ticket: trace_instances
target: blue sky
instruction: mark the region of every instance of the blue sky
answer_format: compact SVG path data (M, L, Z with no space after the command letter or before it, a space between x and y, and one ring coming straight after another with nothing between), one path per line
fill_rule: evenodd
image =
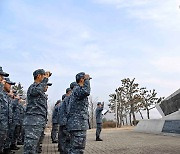
M108 104L109 94L114 92L114 89L120 85L120 80L126 77L132 78L135 77L140 86L145 86L149 89L156 89L159 95L166 97L179 88L180 82L180 48L179 44L180 36L180 17L179 0L83 0L56 0L52 1L44 0L18 0L14 1L6 0L0 0L0 50L1 60L0 65L9 73L12 80L17 82L21 82L26 90L33 81L32 72L36 69L41 68L52 71L54 76L50 79L53 85L49 90L49 99L53 102L60 98L71 82L75 80L75 76L79 71L84 71L92 76L93 80L91 81L92 89L92 96L100 101L104 101Z

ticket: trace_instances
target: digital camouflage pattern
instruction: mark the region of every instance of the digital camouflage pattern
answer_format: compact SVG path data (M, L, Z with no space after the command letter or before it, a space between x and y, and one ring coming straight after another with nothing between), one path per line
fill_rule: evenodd
M67 123L68 109L69 102L70 98L70 96L66 96L62 102L61 103L59 107L59 125L61 126L65 126Z
M70 141L69 142L70 138L69 140L70 136L69 138L70 135L68 131L67 130L67 126L66 128L67 122L68 110L68 106L70 98L70 96L66 96L62 102L61 103L59 107L59 149L61 153L67 153Z
M56 104L53 111L52 116L52 123L51 138L53 142L54 142L58 140L58 135L57 137L58 133L59 125L58 126L59 118L59 106L60 105Z
M96 123L102 123L102 113L104 106L103 104L101 107L97 106L96 111Z
M46 119L47 115L47 96L44 91L46 86L47 86L48 80L48 78L44 78L42 82L40 83L35 83L35 82L28 88L27 95L27 102L28 100L27 104L25 116L33 115L37 116L35 115L39 115L45 118L43 119Z
M0 142L0 152L2 152L4 148L5 143L7 138L8 124L8 101L4 91L3 90L3 86L0 82L0 139L1 137Z
M11 133L12 131L12 136L13 136L11 145L14 146L18 145L17 144L17 141L21 134L22 128L22 123L24 116L24 109L22 105L20 103L18 99L14 99L13 101L12 99L12 103L13 119L13 125L12 129Z
M6 100L7 100L8 109L7 113L8 121L8 126L7 135L6 142L4 148L5 149L9 149L11 145L13 137L13 129L14 131L13 126L13 119L12 104L12 100L10 96L9 96L7 92L4 91Z
M88 97L90 94L90 83L88 79L86 80L85 81L84 86L79 86L79 85L74 88L72 93L70 97L69 104L67 124L67 129L70 133L70 138L71 138L70 142L70 146L69 153L72 154L82 154L85 148L86 140L86 132L89 127L88 124L88 101Z
M86 143L86 130L83 130L79 131L71 131L71 135L70 146L70 152L69 150L68 154L83 154L84 152L85 147Z
M43 127L41 127L37 125L29 126L31 125L26 125L25 128L25 133L24 148L24 154L36 154L38 143L41 135L43 131Z
M59 127L58 129L59 125L57 123L53 123L52 126L51 136L52 142L54 142L58 140L58 131Z
M88 97L90 94L90 84L89 80L85 80L84 86L79 86L79 85L75 87L70 98L69 103L69 110L67 124L67 128L69 131L76 130L87 130L89 128L88 123L88 105L89 105L88 101Z
M46 124L47 112L47 97L44 91L46 86L47 86L48 80L47 78L44 78L41 83L36 83L34 82L29 88L27 92L27 104L24 121L25 136L24 143L24 154L28 154L30 153L34 154L36 153L40 138Z
M99 106L97 106L96 111L96 139L99 139L100 138L100 134L102 129L102 113L104 106L104 105L103 103L101 107Z
M58 124L59 118L58 114L59 110L59 107L60 106L56 105L53 110L52 115L52 123L57 124Z

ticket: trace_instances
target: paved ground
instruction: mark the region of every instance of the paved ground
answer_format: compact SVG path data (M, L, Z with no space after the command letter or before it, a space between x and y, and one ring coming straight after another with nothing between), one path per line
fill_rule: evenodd
M96 142L95 139L95 130L93 129L88 131L87 143L86 147L85 154L180 154L180 137L165 136L148 134L138 133L133 132L131 128L124 128L120 129L104 129L102 132L102 136L103 142ZM58 154L57 148L57 144L52 144L50 138L50 133L48 132L47 131L45 139L43 143L43 154ZM22 153L22 151L19 151L18 154Z

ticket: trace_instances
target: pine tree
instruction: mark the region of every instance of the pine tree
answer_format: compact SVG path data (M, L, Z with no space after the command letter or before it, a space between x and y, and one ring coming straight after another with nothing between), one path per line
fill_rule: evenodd
M19 95L24 95L25 91L24 93L23 87L20 82L19 83L15 85L12 87L13 91L17 91L15 92Z

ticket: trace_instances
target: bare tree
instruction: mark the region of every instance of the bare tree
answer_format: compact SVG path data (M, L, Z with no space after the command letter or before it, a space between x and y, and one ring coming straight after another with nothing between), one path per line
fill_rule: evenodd
M114 91L117 93L109 95L112 98L108 101L110 102L109 106L111 111L115 112L117 115L116 114L117 126L120 127L125 123L124 122L123 118L126 117L127 119L125 112L126 114L126 109L127 109L125 105L126 105L125 98L123 93L123 89L124 88L120 87ZM126 119L126 123L127 125L127 121Z
M139 88L139 84L137 83L135 83L135 78L131 80L128 78L124 78L126 79L121 80L122 84L120 87L115 90L115 93L109 95L110 97L109 103L110 102L109 106L110 110L116 113L117 113L116 118L118 126L119 127L121 127L124 122L124 117L127 125L128 124L128 120L127 118L129 114L129 119L130 125L137 125L136 114L138 112L143 120L144 118L141 111L146 110L148 119L150 118L150 110L154 108L155 108L155 104L160 103L158 102L162 101L163 97L157 98L159 97L156 97L157 94L154 89L152 90L146 90L146 88Z
M91 97L90 95L88 101L89 99L89 121L92 129L93 127L94 129L96 121L95 120L95 111L97 103L98 98L93 98L92 94Z
M124 78L126 79L120 80L122 81L122 85L124 93L125 96L127 101L126 101L130 107L129 118L130 116L130 123L132 126L131 114L133 118L133 124L136 125L137 123L135 113L136 110L135 109L138 102L139 96L138 94L139 90L139 84L135 83L134 84L135 78L131 80L128 78Z
M13 86L12 88L15 92L16 91L17 94L21 95L25 95L25 91L24 91L23 87L20 82L19 83Z
M142 100L141 98L140 107L143 109L141 110L146 110L147 114L147 118L150 119L150 110L154 109L155 108L155 104L159 103L160 102L165 98L163 97L159 97L158 99L157 94L155 90L156 89L151 90L147 90L145 87L140 89L140 93Z

